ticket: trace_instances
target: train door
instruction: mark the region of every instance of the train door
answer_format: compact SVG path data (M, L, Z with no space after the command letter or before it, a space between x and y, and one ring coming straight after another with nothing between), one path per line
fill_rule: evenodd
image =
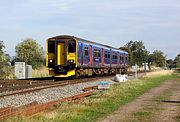
M83 66L89 66L90 64L90 52L89 54L90 50L89 52L90 49L88 44L84 44L83 47Z
M78 57L78 66L82 66L83 64L83 54L82 50L83 44L80 42L78 42L78 55L77 53Z
M65 53L64 49L66 48L64 46L66 45L63 43L57 43L57 65L61 65L64 64Z
M110 50L106 49L104 49L104 65L110 67Z

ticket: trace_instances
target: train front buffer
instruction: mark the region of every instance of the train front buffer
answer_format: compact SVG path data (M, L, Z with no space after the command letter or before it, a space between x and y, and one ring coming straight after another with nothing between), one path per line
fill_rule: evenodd
M77 41L75 39L65 38L51 38L47 40L47 45L46 62L46 66L47 66L49 70L49 74L55 77L67 77L74 76L75 74L75 68L77 64Z

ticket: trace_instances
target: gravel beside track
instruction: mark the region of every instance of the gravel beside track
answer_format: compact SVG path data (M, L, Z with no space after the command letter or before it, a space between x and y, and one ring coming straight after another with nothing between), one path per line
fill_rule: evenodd
M105 81L110 83L111 84L116 83L110 79L112 78L107 78L105 79L100 79L96 81L91 81L83 83L73 84L59 87L43 89L43 90L32 92L18 95L18 94L10 96L4 97L5 98L0 98L0 108L9 107L18 107L29 104L33 102L41 103L45 103L51 101L57 100L59 99L68 97L76 95L83 93L83 91L82 91L84 88L97 85L100 81Z

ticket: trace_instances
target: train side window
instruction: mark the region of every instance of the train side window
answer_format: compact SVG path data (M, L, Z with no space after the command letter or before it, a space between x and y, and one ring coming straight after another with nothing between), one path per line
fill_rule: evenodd
M94 57L100 57L100 50L96 49L94 49Z
M93 51L94 54L94 57L97 57L97 49L94 49L94 53Z
M106 59L110 59L110 52L106 51L105 52L105 57Z
M107 58L108 57L106 52L105 54L105 58Z
M108 54L106 52L105 54L105 58L108 58Z
M115 55L115 59L117 59L117 55Z
M86 45L84 48L84 55L87 56L89 55L88 48Z
M120 61L123 61L124 60L122 55L121 57L120 55Z
M124 61L124 57L120 58L123 60L121 61Z
M117 54L113 54L113 59L117 59Z
M108 52L108 59L110 59L110 52Z
M75 40L69 40L68 43L68 52L71 53L77 52L76 51L76 44Z
M101 57L100 52L100 50L98 50L98 57Z
M126 56L125 60L127 61L128 59Z

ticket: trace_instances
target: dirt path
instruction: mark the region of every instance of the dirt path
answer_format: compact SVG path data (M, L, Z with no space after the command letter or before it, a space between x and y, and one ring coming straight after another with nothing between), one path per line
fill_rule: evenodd
M169 90L169 95L166 96L169 98L165 98L167 99L160 101L162 102L159 106L158 108L160 109L159 113L158 111L154 112L155 114L154 119L151 119L158 122L159 121L173 122L177 121L177 118L179 122L180 120L180 118L179 119L176 117L180 117L180 88L180 83L176 82L175 82L173 87L170 89Z
M146 93L142 95L133 101L121 107L113 113L103 120L100 121L102 122L116 122L139 121L154 121L158 122L163 121L171 122L174 121L180 121L177 119L180 119L180 82L178 81L166 81L160 86L156 88L154 88L150 90Z

